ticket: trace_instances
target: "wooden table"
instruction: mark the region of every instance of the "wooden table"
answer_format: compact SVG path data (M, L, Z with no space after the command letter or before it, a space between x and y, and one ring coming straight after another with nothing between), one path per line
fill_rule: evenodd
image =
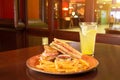
M26 60L31 57L37 54L40 54L43 50L43 46L39 46L27 48L15 50L3 52L0 52L0 80L120 80L120 47L119 45L115 45L105 44L97 43L95 49L95 57L99 62L100 63L97 69L91 71L83 74L69 75L61 75L63 76L58 75L54 75L46 74L34 71L28 68L27 68L26 64ZM72 43L72 46L77 47L75 48L79 49L79 43Z

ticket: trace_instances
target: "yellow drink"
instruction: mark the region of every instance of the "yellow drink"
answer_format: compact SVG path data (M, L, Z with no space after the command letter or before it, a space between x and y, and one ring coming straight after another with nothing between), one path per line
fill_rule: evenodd
M95 44L96 34L97 31L96 26L97 28L96 24L91 23L93 24L88 24L84 23L83 25L79 25L81 26L80 31L80 45L82 54L93 55L94 53L94 49L95 47L94 48Z

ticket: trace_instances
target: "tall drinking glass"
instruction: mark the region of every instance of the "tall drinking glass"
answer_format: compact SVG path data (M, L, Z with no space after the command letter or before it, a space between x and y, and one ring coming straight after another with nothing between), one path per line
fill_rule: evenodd
M82 54L93 55L94 55L95 42L96 38L97 27L97 23L95 22L79 22L80 30L79 34L80 32L80 45L81 49L80 49L82 53Z

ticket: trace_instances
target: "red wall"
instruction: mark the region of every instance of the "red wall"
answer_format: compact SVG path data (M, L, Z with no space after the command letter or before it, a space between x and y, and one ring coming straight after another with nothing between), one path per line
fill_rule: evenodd
M0 0L0 19L13 19L14 17L14 0Z
M68 16L69 15L68 10L63 10L64 8L68 8L69 6L69 2L65 1L62 3L62 16L63 18Z
M20 0L20 15L19 13L20 19L24 19L25 18L24 11L25 13L24 9L25 5L24 7L24 0Z

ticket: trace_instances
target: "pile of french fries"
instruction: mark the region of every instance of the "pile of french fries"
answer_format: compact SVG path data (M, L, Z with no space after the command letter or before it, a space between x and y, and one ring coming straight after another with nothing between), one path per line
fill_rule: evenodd
M60 73L64 73L77 72L83 71L88 69L89 67L89 63L82 59L73 58L72 60L58 61L56 58L54 61L40 60L39 59L39 63L40 64L36 65L36 69L37 68L44 71L49 72L53 72L58 73L56 72Z

